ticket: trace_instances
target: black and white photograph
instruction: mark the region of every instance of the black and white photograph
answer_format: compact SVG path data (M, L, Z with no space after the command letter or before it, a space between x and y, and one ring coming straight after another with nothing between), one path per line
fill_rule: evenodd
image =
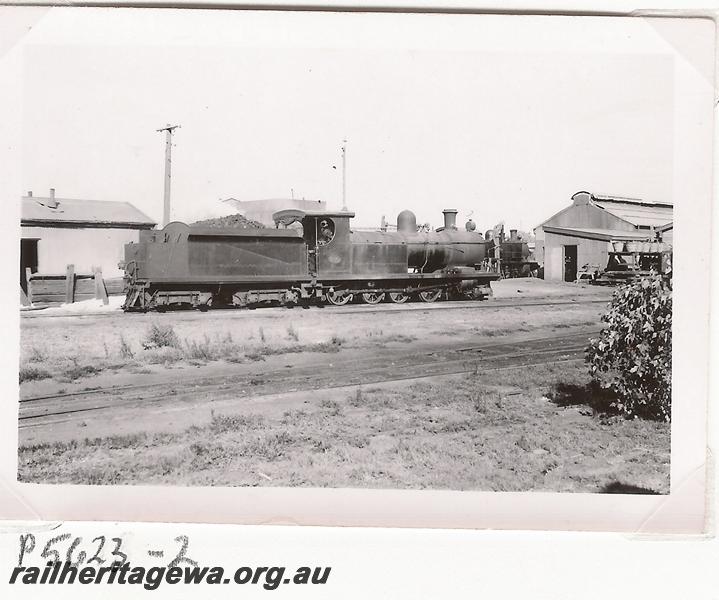
M677 433L703 432L707 381L697 384L691 428L683 419L676 386L686 382L677 365L706 376L706 331L695 338L695 352L677 353L676 315L681 298L689 319L708 319L707 220L711 188L713 25L696 20L569 17L53 8L24 38L16 92L22 99L19 187L13 197L19 276L17 483L53 486L287 488L550 493L668 497L696 464L676 478ZM683 344L692 339L684 320Z

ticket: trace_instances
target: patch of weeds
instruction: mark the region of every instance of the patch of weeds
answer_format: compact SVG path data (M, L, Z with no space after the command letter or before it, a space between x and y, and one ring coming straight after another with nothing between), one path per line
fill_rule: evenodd
M354 395L349 397L348 402L351 406L356 408L365 405L362 388L358 387Z
M312 442L312 447L313 451L321 453L325 453L329 451L332 447L330 443L325 440L319 439L313 439Z
M250 456L259 457L271 461L284 456L288 447L294 443L294 438L286 431L270 434L248 443L245 449L245 453Z
M366 435L356 434L348 437L346 441L349 446L357 448L365 448L369 446L370 442L370 438Z
M264 417L260 415L217 415L213 414L210 424L210 430L214 433L222 433L231 431L248 430L259 430L264 429L266 425Z
M63 371L63 377L70 381L76 380L80 378L94 375L100 373L103 369L87 364L83 365L77 364Z
M26 381L30 381L46 379L51 377L51 373L45 369L35 366L24 366L20 367L19 372L19 383L22 383Z
M153 323L148 330L142 343L143 348L146 350L169 347L172 348L180 348L180 342L178 337L171 324L161 324Z
M215 359L215 353L211 345L210 338L205 334L203 341L199 342L192 340L185 339L185 354L188 359L195 360L210 361Z
M126 359L130 359L134 358L134 353L130 345L123 335L120 335L120 349L119 347L121 357Z
M144 367L136 367L131 369L130 368L130 372L134 374L149 374L153 372L148 368Z
M341 410L339 403L334 400L330 399L324 399L320 402L320 406L325 409L329 410L329 414L332 416L336 416L340 414Z
M418 338L414 336L402 334L392 334L382 338L382 342L396 342L407 343L412 342L417 340Z
M297 342L299 341L299 335L297 331L294 327L293 324L290 324L287 329L288 339Z
M298 346L298 352L306 351L311 352L332 353L339 352L342 345L346 340L338 336L334 335L329 341L312 344L305 346Z
M29 362L36 362L34 363L44 362L47 358L47 354L42 350L36 347L32 347L29 354L28 359Z
M150 364L162 364L166 365L175 363L183 359L184 355L180 349L168 347L158 348L146 351L146 352L143 356L143 360Z
M435 428L435 433L459 433L473 430L475 427L475 422L466 419L458 420L445 419L444 422L438 422Z
M474 411L480 414L485 414L489 412L491 406L497 407L500 397L498 393L479 390L470 391L470 399Z

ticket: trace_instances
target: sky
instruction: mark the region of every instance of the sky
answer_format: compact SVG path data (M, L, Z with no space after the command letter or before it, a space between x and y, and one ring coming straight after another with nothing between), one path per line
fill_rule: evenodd
M162 215L165 134L155 131L167 124L179 124L173 146L172 219L190 221L233 212L220 198L247 200L296 196L323 201L336 210L342 203L341 146L347 140L347 203L358 226L377 226L383 214L392 223L403 208L416 211L419 222L441 225L443 208L458 208L460 224L470 215L482 231L503 220L509 228L530 229L567 205L579 190L673 202L674 58L638 20L605 19L376 15L53 9L34 26L23 50L22 188L44 196L52 186L59 197L129 201L158 222Z

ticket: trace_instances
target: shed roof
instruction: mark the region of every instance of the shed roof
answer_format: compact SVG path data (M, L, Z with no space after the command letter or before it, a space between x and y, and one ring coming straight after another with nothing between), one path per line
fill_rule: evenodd
M26 196L22 198L21 217L21 225L46 225L67 226L71 225L151 228L156 224L153 220L128 202L73 199Z
M630 231L610 229L578 228L551 226L543 226L544 232L575 237L604 241L619 240L650 240L654 238L653 232L647 231Z
M636 227L659 227L673 220L673 204L662 202L651 202L639 199L618 196L598 195L585 191L581 191L573 194L571 204L553 215L536 227L546 228L545 224L576 206L590 205L605 211L622 220Z
M673 217L673 205L664 203L652 203L633 199L608 197L604 196L593 196L592 200L595 205L607 211L616 216L637 226L648 226L657 227L672 221Z

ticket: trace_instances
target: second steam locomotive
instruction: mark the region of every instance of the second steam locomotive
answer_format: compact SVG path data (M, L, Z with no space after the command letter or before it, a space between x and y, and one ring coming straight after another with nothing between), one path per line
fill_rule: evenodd
M290 208L273 214L276 229L254 229L202 228L174 222L159 230L142 232L140 242L128 244L125 250L125 269L128 286L124 310L165 310L172 307L194 307L203 310L213 306L252 306L270 302L288 305L320 303L343 305L358 297L367 304L376 304L385 299L401 304L413 297L431 303L443 297L482 299L492 294L490 283L501 275L489 256L494 243L469 227L461 231L456 226L456 209L444 210L444 226L434 231L419 231L412 211L404 211L398 216L397 231L354 231L349 227L353 212L304 211Z

